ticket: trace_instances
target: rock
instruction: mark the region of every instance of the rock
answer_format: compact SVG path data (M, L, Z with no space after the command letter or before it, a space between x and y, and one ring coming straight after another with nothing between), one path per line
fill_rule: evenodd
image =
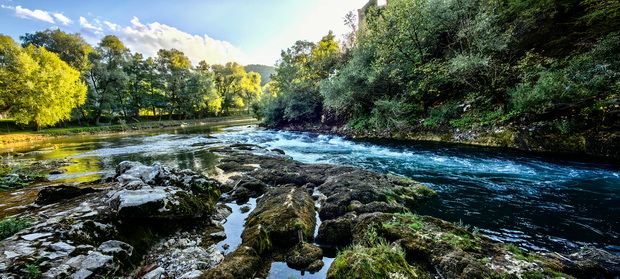
M207 270L201 278L255 278L260 275L257 274L260 269L262 260L258 253L253 248L246 246L240 246L238 249L226 255L223 262L215 268Z
M218 167L228 173L235 173L234 180L224 186L232 190L226 194L226 201L242 201L268 190L264 185L275 187L286 185L293 185L297 187L307 189L309 193L317 191L327 197L319 200L321 205L319 214L322 220L334 219L356 209L358 213L381 212L401 212L417 207L423 201L437 196L435 191L418 182L401 177L384 175L351 167L327 165L305 164L277 156L267 156L248 153L236 152L232 149L225 148L217 150L224 155ZM354 201L360 201L360 206L355 208L350 205Z
M69 278L74 279L85 279L90 277L93 273L92 271L84 269L80 269L69 277Z
M142 278L147 279L158 279L162 278L162 275L165 274L165 269L161 267L159 267L149 272L142 277Z
M560 262L564 265L562 272L575 276L577 278L620 278L620 256L598 249L592 248L584 248L570 255L560 255L556 253L549 253L545 255Z
M92 188L79 188L74 186L62 185L57 186L48 186L43 188L39 191L35 200L35 204L42 205L46 205L56 203L64 200L73 198L98 191Z
M192 279L200 277L203 273L202 271L198 270L195 270L188 272L180 276L179 279Z
M21 237L22 239L30 241L39 240L37 239L45 238L49 237L53 235L52 233L31 233L33 234L23 235Z
M260 254L271 249L272 245L284 247L290 247L301 241L298 232L301 232L302 237L306 240L312 240L316 223L314 202L308 193L301 189L291 186L273 189L267 193L257 201L257 206L249 215L246 220L245 228L242 234L242 240L245 245L252 247Z
M297 244L286 253L284 258L288 266L300 270L307 270L311 264L318 260L322 260L323 253L322 249L315 245L304 242Z
M63 242L59 242L51 244L47 247L51 250L54 251L55 257L66 257L76 249L76 247ZM51 255L49 259L52 259Z
M111 271L113 273L119 268L118 264L114 260L113 256L106 255L100 254L102 253L90 251L84 260L82 261L81 266L82 268L93 272L104 271L104 273Z
M129 259L133 253L134 247L124 242L115 240L110 240L101 244L98 248L99 251L106 254L112 255L118 259L124 261Z
M423 272L416 267L409 265L406 259L406 255L402 248L396 245L382 244L371 247L365 247L361 245L356 245L339 254L334 260L330 267L326 278L426 278L431 279L430 274Z
M388 176L363 170L350 168L343 170L347 172L329 176L324 183L316 188L327 197L321 204L321 210L318 212L322 220L333 219L343 215L348 212L356 210L360 213L377 212L401 212L407 209L412 209L419 206L420 201L426 200L434 197L437 195L435 191L418 182L404 178L395 176ZM357 207L352 205L352 201L358 201L362 204Z
M225 219L232 214L232 209L228 206L224 204L217 204L216 209L216 210L211 216L212 219L215 220L221 221Z
M316 239L317 243L329 245L336 245L343 246L347 245L351 243L352 237L352 231L354 226L353 221L349 218L342 217L332 220L326 220L321 222Z
M225 239L227 237L225 231L219 231L221 232L217 232L210 234L210 236L218 238Z
M316 260L310 264L307 268L307 270L311 273L315 273L321 270L324 266L324 262L321 260Z
M119 164L116 178L119 182L118 186L109 194L107 202L116 211L118 216L122 218L157 219L179 219L199 217L213 210L219 197L219 183L213 180L207 179L190 170L182 170L166 168L155 162L150 168L139 163L124 161Z
M62 265L55 267L52 268L46 272L41 275L41 278L46 279L64 278L68 278L70 274L70 271L71 267L65 264L62 264Z

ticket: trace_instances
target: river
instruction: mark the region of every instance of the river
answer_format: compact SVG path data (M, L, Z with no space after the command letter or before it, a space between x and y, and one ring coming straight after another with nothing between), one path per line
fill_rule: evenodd
M280 148L296 160L308 163L326 163L358 167L382 173L404 176L423 182L438 192L439 197L416 210L418 214L430 215L453 222L461 222L497 241L512 242L527 250L570 252L585 246L602 248L620 256L620 165L554 159L525 154L506 149L473 147L464 145L388 140L348 140L338 136L298 132L266 130L255 126L216 127L195 126L191 127L145 131L125 134L72 137L51 140L23 148L1 151L6 158L8 151L21 153L19 159L42 160L66 158L76 163L66 168L66 173L48 176L54 181L87 181L114 174L115 165L124 160L134 160L149 164L157 160L164 164L208 173L212 171L217 156L207 150L215 146L234 143L256 144L271 149Z

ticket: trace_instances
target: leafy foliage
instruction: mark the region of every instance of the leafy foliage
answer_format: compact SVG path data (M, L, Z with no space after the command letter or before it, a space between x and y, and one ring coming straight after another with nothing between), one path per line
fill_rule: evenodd
M0 104L5 111L10 111L17 122L26 124L34 123L37 129L43 126L48 126L70 118L72 109L84 103L87 89L85 85L80 79L80 72L72 68L55 54L48 51L43 47L38 47L31 45L25 48L20 48L10 37L0 36L0 58L2 66L0 70L0 100Z
M0 239L4 239L10 236L23 229L31 226L31 224L30 220L26 219L7 218L1 221L0 222Z
M319 82L331 74L339 63L339 47L331 32L316 44L305 41L299 41L292 47L282 52L276 73L272 79L276 82L271 86L280 94L267 99L264 105L265 123L271 126L276 126L289 123L319 122L323 111L323 98L319 91Z
M550 121L559 133L570 133L586 126L601 129L617 129L620 112L618 108L618 36L617 32L619 10L616 1L562 0L515 0L505 1L483 0L395 0L382 7L375 6L364 10L366 18L354 37L354 47L335 51L332 57L339 56L338 64L329 64L329 75L318 75L311 69L313 43L299 42L282 55L275 86L282 92L282 97L264 107L265 121L269 126L321 121L326 124L346 124L358 129L407 130L417 127L424 129L441 129L445 128L476 129L483 126L492 127L506 124L527 125L535 122Z

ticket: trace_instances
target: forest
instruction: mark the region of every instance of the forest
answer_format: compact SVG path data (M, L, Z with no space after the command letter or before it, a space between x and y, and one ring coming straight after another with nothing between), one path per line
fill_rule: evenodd
M16 123L38 130L46 126L61 125L71 122L80 125L98 125L137 122L146 118L154 120L199 118L214 116L249 113L252 103L257 102L262 94L260 74L254 71L269 71L270 67L248 64L249 73L242 65L233 62L222 65L210 65L203 61L194 66L184 53L175 49L160 49L156 57L148 58L139 53L133 53L115 36L107 35L94 47L88 44L79 33L69 34L58 29L48 30L20 36L21 45L8 36L0 35L0 114L15 119Z
M345 17L345 23L352 28L345 41L336 42L331 32L318 42L299 41L282 53L272 83L267 86L271 95L262 100L264 123L272 127L314 125L346 125L352 129L393 131L459 129L463 130L494 129L508 124L562 134L617 131L620 126L620 45L619 28L620 2L612 0L391 0L386 6L373 6L366 11L366 19L359 24L352 13Z

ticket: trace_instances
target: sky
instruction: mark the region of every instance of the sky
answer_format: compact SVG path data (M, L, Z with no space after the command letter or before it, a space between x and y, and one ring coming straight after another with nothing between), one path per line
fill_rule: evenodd
M60 1L40 0L0 0L0 34L11 36L16 41L21 43L19 37L25 34L50 29L59 29L68 33L80 33L89 44L96 46L105 35L116 35L131 51L154 57L159 49L177 49L184 52L194 65L203 60L210 64L223 64L227 62L238 62L245 65L252 64L275 65L280 56L281 51L290 47L298 40L317 42L331 30L339 38L350 31L344 24L344 17L350 10L356 14L357 9L365 5L368 0L160 0L139 1L135 0L83 0L79 1L67 0Z

